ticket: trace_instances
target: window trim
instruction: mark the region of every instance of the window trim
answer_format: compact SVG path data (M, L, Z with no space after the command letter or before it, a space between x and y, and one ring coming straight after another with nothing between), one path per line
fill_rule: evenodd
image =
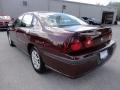
M42 24L40 20L37 16L33 14L33 17L32 24L35 17L38 21L40 25L38 26L41 27L42 30L42 27L43 29ZM35 27L35 25L31 25L34 27Z

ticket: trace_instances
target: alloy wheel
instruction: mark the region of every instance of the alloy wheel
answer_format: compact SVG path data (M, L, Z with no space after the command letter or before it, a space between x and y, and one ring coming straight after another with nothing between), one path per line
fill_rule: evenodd
M41 66L40 59L38 52L35 50L33 50L31 54L31 57L34 68L38 70Z

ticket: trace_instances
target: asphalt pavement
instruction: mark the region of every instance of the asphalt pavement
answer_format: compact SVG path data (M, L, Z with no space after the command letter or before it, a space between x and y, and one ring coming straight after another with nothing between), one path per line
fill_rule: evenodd
M113 38L117 43L117 47L115 52L112 58L106 63L102 66L91 72L87 74L86 75L76 79L71 79L53 71L49 70L47 73L43 74L37 74L34 70L31 64L30 58L18 49L14 47L10 47L8 43L6 32L0 32L0 90L120 90L120 25L116 26L111 26L113 30Z

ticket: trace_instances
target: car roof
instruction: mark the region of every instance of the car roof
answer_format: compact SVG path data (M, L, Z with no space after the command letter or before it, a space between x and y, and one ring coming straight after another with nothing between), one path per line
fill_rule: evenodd
M56 14L63 14L60 12L55 12L43 11L34 11L32 12L28 12L24 14L29 14L29 13L33 14L37 16L46 16Z

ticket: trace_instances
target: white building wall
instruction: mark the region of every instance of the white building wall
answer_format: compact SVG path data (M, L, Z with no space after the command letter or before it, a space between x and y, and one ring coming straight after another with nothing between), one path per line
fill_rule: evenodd
M101 22L102 16L102 11L100 7L99 6L89 5L84 4L80 4L80 17L84 17L95 18L97 20L95 21Z
M32 11L53 11L62 12L62 6L65 5L66 7L66 9L64 9L64 13L68 13L72 15L74 15L80 18L81 17L85 17L85 16L87 17L94 18L99 22L101 22L102 18L102 15L103 11L109 11L114 12L114 18L113 23L115 20L117 12L116 9L102 6L98 6L94 5L85 4L70 2L59 0L9 0L11 1L5 0L0 0L0 12L2 12L7 15L9 15L13 17L17 17L21 14L25 12ZM23 6L23 1L27 1L27 6Z
M0 15L2 12L1 0L0 1Z
M49 11L62 12L62 2L57 1L53 0L51 0L49 4Z
M51 0L49 4L51 4L49 6L49 10L52 11L62 12L62 7L64 4L66 7L63 11L65 13L66 13L77 16L78 18L79 16L79 4L72 3L59 1Z
M28 0L29 2L28 1L29 5L29 11L48 11L48 6L49 0Z
M65 5L66 6L66 10L65 8L64 12L67 13L77 16L78 18L83 17L95 18L97 22L100 22L101 24L102 20L103 11L114 12L113 23L114 23L116 17L117 11L113 8L111 8L103 6L99 6L95 5L85 4L73 2L66 1L62 0L64 1L56 0L51 0L49 4L51 4L49 6L49 10L52 11L62 12L62 6Z
M4 13L13 17L17 17L21 14L25 12L31 11L36 10L34 11L39 11L44 10L44 11L48 10L48 0L0 0L1 1L1 5L3 13ZM23 6L23 1L27 1L27 6Z

